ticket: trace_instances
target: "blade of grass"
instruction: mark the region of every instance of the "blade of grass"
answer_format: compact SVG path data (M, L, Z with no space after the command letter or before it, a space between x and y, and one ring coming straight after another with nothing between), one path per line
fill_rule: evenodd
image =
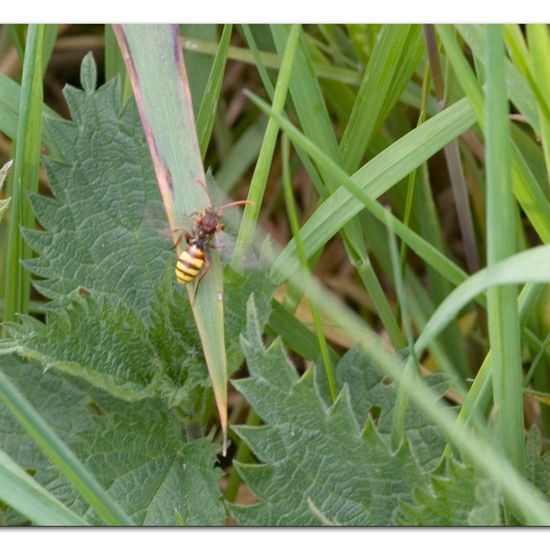
M223 80L227 58L227 54L231 38L233 25L229 24L224 26L218 50L216 54L205 90L201 100L197 116L196 125L198 133L199 146L202 158L205 157L206 152L214 125L215 117Z
M238 182L240 178L244 175L254 160L258 158L259 153L267 125L267 118L261 115L257 121L250 125L233 145L219 169L215 174L215 180L219 188L225 193L229 193Z
M73 512L40 485L4 452L0 448L0 500L26 517L36 525L53 526L78 526L87 525L85 520Z
M531 71L529 53L523 33L518 24L506 24L504 28L505 41L512 61L526 79L529 79Z
M242 32L249 47L255 64L260 76L263 85L272 101L274 96L274 88L265 65L263 62L262 57L253 34L249 25L243 24L241 27Z
M472 272L479 270L479 256L476 243L473 221L465 178L461 163L458 142L454 140L445 146L444 150L446 162L457 213L460 231L462 236L468 269ZM437 81L435 85L436 96L441 109L445 106L445 94L444 83L442 79L437 43L434 29L432 25L425 25L425 36L428 47L431 71Z
M121 84L122 103L125 104L131 96L132 92L131 86L123 59L113 30L112 25L106 24L104 31L104 38L105 80L107 81L117 76L121 79Z
M289 159L289 147L288 138L285 133L282 140L283 183L283 186L288 217L293 235L296 240L298 253L303 271L309 269L305 252L300 236L300 229L298 216L292 190ZM308 298L308 294L306 292L306 299L308 299L317 337L323 365L332 401L336 400L337 394L335 378L328 348L318 308L316 304Z
M114 30L128 71L152 158L159 187L170 227L174 229L185 225L187 215L195 211L202 211L210 204L194 121L193 109L177 26L163 25L115 25ZM224 439L222 453L226 453L227 435L227 368L225 346L223 300L223 275L218 255L212 250L209 270L195 293L188 287L193 313L200 337L215 397Z
M289 135L291 140L308 152L322 170L342 187L326 200L302 228L301 232L307 254L313 254L317 248L310 245L326 238L325 234L333 229L337 232L345 222L341 218L348 218L351 209L355 214L365 208L383 223L391 223L391 229L402 239L406 241L409 247L453 284L458 285L466 279L467 275L449 259L432 245L420 237L392 215L388 216L386 209L373 198L379 189L373 190L374 184L365 190L365 182L349 176L314 144L306 138L284 117L276 113L264 102L249 92L244 93L264 112L274 118ZM288 245L274 263L272 270L277 282L281 282L289 278L294 270L298 268L289 251L290 245ZM387 150L376 158L380 159L383 154L389 156L392 163L386 163L384 158L370 175L367 183L380 183L380 179L374 179L384 167L391 171L395 169L394 162L399 163L398 169L402 169L401 162L404 156L398 156L396 161L394 154L389 155ZM429 121L408 135L413 135L422 128L430 124ZM387 184L388 180L381 175L382 185ZM448 123L441 130L450 128ZM436 146L430 141L429 148ZM327 234L326 241L333 235Z
M313 66L318 77L354 85L358 85L360 81L357 71L324 64L317 63ZM183 36L182 39L183 48L190 51L204 53L214 56L217 53L218 43ZM248 49L232 46L228 49L228 58L234 60L250 64L255 64L255 57ZM275 53L265 52L260 52L260 56L263 64L268 68L279 69L281 64L281 57Z
M550 242L550 204L541 189L516 145L512 143L511 153L513 190L517 200L539 236L543 242ZM444 45L446 53L458 79L472 106L481 129L485 130L485 113L483 99L483 91L465 58L451 30L446 25L436 25L437 31ZM510 90L512 95L512 83L509 79Z
M245 207L239 232L237 239L233 261L238 263L254 241L257 224L275 148L278 131L278 124L271 118L268 123L252 179L249 186L248 198L249 202ZM277 81L273 102L273 109L278 113L283 111L300 35L300 29L299 25L294 25L290 31L285 47L281 68Z
M406 84L419 62L421 50L416 43L420 43L420 27L416 25L383 25L364 73L353 109L339 146L344 168L348 173L354 172L360 165L373 134L378 130L387 114L401 94ZM392 89L396 84L396 79L401 74L400 87L390 96ZM413 55L403 59L405 52L413 52Z
M306 136L336 162L340 162L340 155L337 142L321 89L313 69L313 64L309 55L302 34L297 53L293 77L290 83L290 92L295 109ZM342 227L345 247L351 263L355 266L361 279L374 303L381 320L394 346L399 349L404 346L405 342L383 289L375 273L367 253L359 219L351 219ZM272 25L271 30L277 48L280 53L288 32L286 25ZM328 191L334 191L338 186L333 179L325 177L323 189L320 194L322 199L326 198Z
M394 233L389 229L389 223L386 227L388 235L389 248L396 294L402 315L402 321L407 342L407 349L410 359L407 363L403 374L404 378L418 375L420 371L420 367L417 356L414 349L414 340L408 314L408 309L407 300L404 287L402 270L400 264L398 248ZM409 400L407 392L404 385L400 385L398 391L395 404L391 428L391 437L392 447L397 450L403 441L405 434L405 418ZM387 216L390 215L388 209Z
M111 25L105 25L104 34L105 64L105 80L107 81L113 79L117 74L122 79L126 73L124 62L114 33Z
M394 143L366 164L351 177L351 181L372 200L378 197L429 158L446 144L471 126L473 119L472 111L466 101L462 100L445 110ZM302 228L302 236L308 257L312 255L341 229L343 225L359 213L365 207L351 195L349 190L341 188L332 194L316 211ZM273 267L277 283L285 280L297 265L295 243L291 240ZM322 152L308 145L308 153L316 155L316 162L320 162ZM294 133L297 145L304 148L303 137ZM286 131L290 131L290 125L279 119ZM343 172L340 176L342 183L348 179ZM401 238L406 238L398 233Z
M292 314L281 304L275 300L272 300L271 313L268 323L267 328L270 333L275 336L280 336L283 340L285 345L304 358L308 360L314 361L321 355L321 351L318 340L307 327ZM330 358L332 363L338 362L339 356L333 349L329 347Z
M550 279L550 245L541 245L503 259L467 278L461 285L457 286L439 306L430 319L415 344L416 353L420 355L428 344L432 341L448 322L456 316L460 310L478 295L492 287L510 285L516 285L520 283L548 283Z
M25 35L26 25L22 24L10 24L9 28L12 40L18 54L20 60L23 60L24 56L25 46Z
M512 190L509 149L510 137L505 72L505 57L502 27L498 25L487 25L487 75L488 83L485 99L486 120L487 208L487 261L489 266L515 253L515 206ZM516 304L517 289L511 285L504 288L492 288L487 292L489 337L492 354L494 402L497 408L496 425L498 437L506 454L518 471L524 472L523 398L519 323Z
M290 138L311 155L322 169L327 171L335 181L339 182L345 187L380 221L388 225L391 230L402 239L406 241L408 246L445 278L455 286L459 285L467 279L467 275L455 264L429 243L420 237L387 211L384 207L371 198L368 193L361 188L330 159L308 140L285 118L271 110L266 103L247 92L253 102L267 114L271 115L289 135ZM275 277L281 277L280 273L274 272ZM540 348L540 342L537 342L537 349ZM292 280L296 280L290 273Z
M5 75L0 74L0 130L10 139L15 140L17 136L19 116L19 107L21 100L21 86ZM61 156L57 151L51 138L45 126L43 126L42 137L42 143L48 148L49 152L57 157ZM42 107L43 117L49 117L60 118L58 114L45 104Z
M59 26L58 24L44 24L44 37L43 41L42 62L42 76L45 73L56 43Z
M349 84L345 84L336 80L329 80L324 78L319 80L325 98L332 114L339 127L345 127L352 111L355 100L355 93L352 89ZM310 33L306 33L305 35L308 52L313 63L330 64L331 67L339 68L345 64L345 62L339 63L334 56L330 56L329 51L331 47L327 48L325 44L319 40L313 38ZM334 36L332 45L334 49L338 49L336 36ZM353 67L355 64L348 59L347 65Z
M521 154L517 144L512 143L512 168L513 188L515 196L543 243L550 242L550 204L525 158ZM438 26L438 31L442 40L445 44L446 51L463 88L472 103L480 126L484 129L484 117L483 94L472 71L463 56L454 36L445 26ZM536 132L540 134L540 122L536 107L537 103L535 95L532 91L528 82L519 69L507 61L507 81L510 98L531 125ZM470 47L477 55L482 62L485 58L485 39L479 27L468 26L457 26Z
M540 123L538 115L536 98L527 80L520 70L507 59L506 64L507 88L512 102L523 115L535 131L540 132ZM480 68L484 68L486 61L486 38L483 25L456 25L455 27L471 50L480 64ZM444 26L440 25L435 25L443 42L443 38L439 30Z
M243 25L242 29L254 57L255 63L264 87L271 102L273 103L274 97L274 89L267 68L264 64L254 37L254 34L249 25ZM311 179L318 193L321 195L323 194L324 186L315 168L307 156L301 150L297 150L297 152L303 165Z
M44 32L44 25L29 25L24 59L15 155L13 174L14 181L10 211L5 267L5 286L4 290L5 304L5 321L15 320L16 313L27 313L31 287L30 275L23 267L21 261L31 258L32 250L21 236L21 228L32 228L34 224L34 217L31 206L27 198L27 193L38 191L38 183L42 129L42 51Z
M492 392L491 361L491 352L489 351L484 360L471 386L459 412L457 419L458 425L464 425L485 413L489 404ZM518 299L518 313L521 326L525 327L528 320L543 289L543 285L539 284L528 284L523 287ZM445 457L449 456L451 452L451 448L447 445L442 456ZM544 342L538 347L538 353L541 354L545 353Z
M550 39L547 26L539 24L531 24L527 26L527 33L531 62L530 66L534 87L534 92L537 97L540 125L540 133L546 166L550 168L550 103L545 92L550 88L550 71L549 67L550 59Z
M4 373L0 371L0 399L6 407L10 411L36 443L80 494L83 498L98 514L107 525L132 525L130 520L90 472L64 443L27 399L20 392Z
M407 184L407 191L403 217L403 221L406 226L410 226L413 203L415 195L417 169L409 173ZM417 127L426 121L426 105L429 87L431 86L430 69L429 64L426 64L423 80L421 106L419 116L417 122ZM402 240L400 250L400 259L401 271L403 274L405 270L406 254L406 244Z

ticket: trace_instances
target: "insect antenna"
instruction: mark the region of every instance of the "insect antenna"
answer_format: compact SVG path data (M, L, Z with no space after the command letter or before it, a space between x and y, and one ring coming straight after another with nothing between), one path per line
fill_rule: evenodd
M255 203L251 201L245 200L241 200L237 201L234 201L217 208L217 210L223 210L223 209L235 206L242 205L254 205Z

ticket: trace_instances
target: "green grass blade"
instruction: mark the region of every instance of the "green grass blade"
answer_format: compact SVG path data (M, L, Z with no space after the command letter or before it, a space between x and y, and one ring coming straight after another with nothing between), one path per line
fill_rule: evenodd
M335 161L340 163L340 155L336 138L320 86L313 68L313 64L307 50L302 36L296 56L295 66L290 84L291 97L305 135L327 155ZM358 219L351 219L342 227L345 246L351 262L357 269L360 276L395 347L400 348L404 346L404 340L382 287L373 269L366 250L365 241ZM279 53L288 32L285 25L271 25L271 31ZM325 184L320 194L324 200L328 192L337 189L337 183L330 177L323 178Z
M377 131L395 102L401 94L406 84L419 62L421 50L418 46L421 42L420 25L383 25L366 68L349 121L346 127L339 147L345 170L351 173L358 168L373 134ZM398 75L400 87L396 87ZM390 95L395 86L394 94ZM414 55L404 56L408 53Z
M492 390L491 365L491 352L489 351L484 360L473 382L463 403L457 418L457 422L461 425L465 424L485 413L487 407L489 403ZM529 283L524 286L518 298L518 313L521 326L524 327L534 308L544 288L543 284L533 284ZM451 455L451 449L448 445L443 454L444 457ZM542 354L543 349L539 349L538 353ZM443 303L440 308L444 308ZM429 335L427 339L432 339Z
M421 354L426 347L460 311L464 307L477 296L492 287L507 285L516 285L520 283L545 283L550 282L550 245L543 245L518 253L482 270L471 276L455 289L449 295L439 306L430 319L416 342L415 347L417 354Z
M54 49L57 38L59 28L59 24L44 24L44 38L43 42L42 63L42 74L44 75Z
M514 194L531 223L543 242L550 242L550 203L542 191L538 183L530 171L526 162L516 145L512 143L511 148L512 178ZM459 82L467 96L476 115L477 120L482 129L485 130L485 111L483 99L483 91L462 52L455 37L449 27L444 25L438 25L437 30L444 46L449 60L458 78ZM523 101L518 102L514 99L517 89L524 90L524 86L516 85L517 79L511 79L509 75L521 76L517 70L513 73L508 64L508 85L511 97L514 103L523 105ZM484 55L485 49L476 43L480 55ZM534 97L531 93L531 98L534 103Z
M0 130L8 137L13 140L16 140L18 128L19 112L19 106L21 99L21 89L20 85L5 75L0 74ZM58 156L54 143L43 124L42 141L52 155ZM59 118L59 115L46 105L42 104L43 117L48 117Z
M58 500L39 484L5 453L0 448L0 500L26 517L36 525L51 526L78 526L87 525L84 519L74 513Z
M457 213L460 230L464 244L464 249L468 268L471 273L479 270L479 256L476 243L473 221L464 172L461 161L458 141L453 141L444 148L447 167ZM440 106L445 106L445 90L441 70L437 42L433 25L425 25L425 34L429 56L429 64L433 75L436 94Z
M215 174L215 180L218 186L224 193L228 194L239 181L239 180L258 157L267 125L267 118L261 115L256 122L249 126L241 136L233 144L219 169Z
M272 99L274 95L274 88L266 67L263 62L261 55L252 31L251 30L249 25L243 24L241 27L243 34L249 47L259 74L263 85L267 92L269 97Z
M126 103L132 92L130 83L122 55L115 36L112 25L106 24L104 29L105 57L104 68L106 81L110 80L116 76L120 77L122 85L121 91L123 103Z
M182 54L178 27L166 25L116 25L114 30L126 64L151 154L169 225L173 229L184 226L188 215L195 211L202 211L210 204L194 121L193 110ZM194 316L199 333L215 397L224 438L223 452L225 453L227 426L227 365L225 347L223 299L223 275L218 255L212 252L209 272L201 281L196 294L188 287Z
M217 54L219 49L218 38L218 29L219 25L215 23L209 24L182 24L178 26L179 28L180 37L184 35L193 39L205 40L210 41L213 46L212 57L199 51L188 51L185 55L185 67L192 99L193 101L193 110L196 118L200 105L202 96L205 92L210 75L212 71L213 63L213 59Z
M352 70L323 63L315 63L313 66L317 77L353 85L359 85L360 81L356 70ZM216 43L186 36L182 37L182 47L186 50L208 54L213 56L217 53L218 44ZM228 58L234 60L250 64L256 64L255 55L247 49L233 46L228 49ZM264 66L271 69L279 69L281 64L281 57L275 53L265 52L259 52Z
M507 80L507 87L510 99L521 113L526 117L526 119L535 131L540 132L540 126L537 108L537 104L535 96L528 81L519 68L507 60L506 62L507 72L506 76ZM486 38L483 25L457 25L456 27L460 34L472 51L483 68L486 61ZM438 25L438 32L441 27Z
M535 87L534 91L538 100L538 106L540 121L540 130L543 149L546 166L550 168L550 103L547 92L550 86L550 39L547 26L540 24L527 25L527 33L529 48L531 55L531 68Z
M196 124L197 128L200 149L202 158L204 158L210 139L215 119L216 111L223 81L227 59L227 54L231 38L233 25L228 24L224 26L220 42L203 96L199 107Z
M404 377L410 377L419 374L420 368L414 348L414 341L409 316L409 310L404 285L402 268L400 262L398 248L395 236L389 228L391 222L388 222L387 227L388 238L396 296L398 302L402 313L402 323L404 327L404 331L407 341L407 351L409 355L409 360L405 368ZM392 447L397 450L404 439L405 433L405 417L409 401L407 392L404 385L400 385L398 391L392 419L391 434ZM389 217L389 208L387 214Z
M42 450L57 467L62 474L66 477L89 505L94 509L107 525L130 525L131 521L112 499L91 473L84 466L56 434L32 405L19 391L4 373L0 371L0 399Z
M293 235L297 243L297 247L302 269L305 271L309 270L307 259L303 245L300 238L300 230L297 211L294 199L291 182L288 137L283 135L282 151L283 171L283 186L288 217ZM309 303L317 337L323 365L327 380L332 401L336 400L337 394L335 378L332 364L318 308L315 302L309 300Z
M510 138L505 73L505 56L502 27L498 25L487 25L487 43L488 49L487 74L488 84L485 99L486 110L487 190L487 260L489 266L514 253L516 240L515 207L512 189L509 146ZM496 419L497 433L505 453L510 457L511 462L521 473L524 469L523 398L519 323L516 304L517 291L514 286L502 288L491 288L488 292L488 319L493 371L493 388L497 414Z
M314 73L312 61L308 55L303 35L301 32L299 45L296 54L295 66L290 83L290 90L293 102L305 135L314 141L318 147L335 160L339 158L338 147L326 105ZM271 25L271 31L278 51L281 56L290 32L287 25Z
M234 256L234 261L238 261L254 241L256 228L275 148L278 132L278 124L271 118L268 123L250 186L248 196L250 203L245 206L240 230L238 236ZM273 100L273 109L278 113L283 111L298 45L300 34L300 25L294 25L291 30L286 43L280 72L278 77Z
M306 252L310 257L342 228L344 224L368 205L369 211L384 223L386 219L385 208L374 200L450 141L462 133L473 122L471 110L465 101L459 102L417 128L390 146L350 177L283 117L279 116L260 100L251 98L263 111L274 117L298 147L302 147L329 176L347 189L340 188L323 203L303 226L301 232ZM412 249L455 285L464 280L465 274L440 252L413 232L393 216L392 229ZM273 272L277 282L285 281L298 266L294 241L290 241L273 266Z
M526 79L529 79L531 70L530 65L529 51L525 42L525 38L518 24L509 24L504 26L505 41L511 58L514 64L520 71Z
M104 33L105 51L105 79L106 81L110 80L116 76L123 77L126 72L124 63L111 25L105 25Z
M317 359L321 355L321 351L318 340L312 332L299 320L293 315L281 304L274 299L272 302L272 309L267 328L274 336L280 336L288 347L304 358L312 361ZM336 363L339 359L338 355L333 349L329 347L329 351L331 362Z
M17 313L27 313L31 288L30 274L23 268L21 261L32 257L31 247L22 239L21 228L32 228L34 224L34 217L31 206L27 198L28 192L37 192L38 184L42 130L42 51L44 32L44 25L30 25L28 32L23 65L22 85L20 99L15 158L13 173L14 183L10 211L7 248L5 263L5 320L9 321L14 320Z

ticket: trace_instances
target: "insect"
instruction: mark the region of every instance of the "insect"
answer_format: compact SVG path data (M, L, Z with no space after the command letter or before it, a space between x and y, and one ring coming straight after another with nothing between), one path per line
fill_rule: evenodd
M174 231L181 231L181 236L177 239L176 248L184 237L188 246L179 256L176 263L176 280L182 284L187 284L196 279L195 293L201 280L207 273L210 267L209 248L214 247L212 241L216 234L224 230L224 226L221 222L223 215L223 210L230 207L246 204L253 204L249 201L243 200L232 202L218 208L210 206L201 212L195 212L190 215L196 218L191 232L179 228Z

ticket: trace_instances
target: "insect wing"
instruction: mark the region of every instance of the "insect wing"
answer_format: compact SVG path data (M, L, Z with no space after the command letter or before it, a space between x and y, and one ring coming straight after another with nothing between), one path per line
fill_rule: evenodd
M231 263L239 271L243 272L252 270L257 271L265 270L267 267L267 261L263 258L260 250L254 246L249 247L245 254L240 257L237 262L234 262L234 253L236 245L236 237L233 235L224 231L216 233L210 247L216 249L219 253L224 265Z

